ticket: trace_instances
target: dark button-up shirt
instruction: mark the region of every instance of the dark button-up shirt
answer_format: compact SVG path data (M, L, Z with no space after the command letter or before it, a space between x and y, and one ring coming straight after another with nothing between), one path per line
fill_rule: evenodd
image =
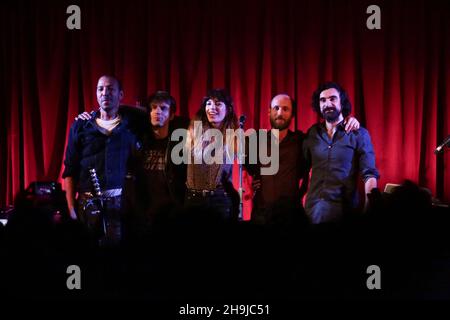
M311 216L313 223L317 223L338 220L346 210L357 207L358 203L357 190L357 175L360 174L364 181L372 177L379 178L379 174L375 164L375 156L369 133L364 127L346 134L343 124L337 126L337 130L330 140L324 123L314 125L309 129L304 145L304 152L307 163L312 168L311 182L307 196L305 210Z
M77 192L84 192L93 191L89 173L89 168L95 168L99 179L100 186L102 190L121 188L127 169L127 161L132 150L136 145L137 141L136 136L129 127L128 117L121 113L122 121L109 133L97 125L95 120L98 116L99 112L98 110L91 119L87 121L83 120L78 120L73 123L70 130L68 143L65 156L63 178L68 177L73 177L77 186Z
M260 219L257 215L261 215L267 210L272 210L274 206L289 202L292 207L302 207L302 193L300 187L300 181L305 178L306 168L302 150L302 146L304 138L304 133L300 131L293 132L288 130L288 133L279 145L279 165L278 172L273 175L260 175L261 164L253 165L246 164L247 171L254 177L260 179L261 182L259 191L257 190L253 200L254 209L252 214L255 218ZM267 137L267 147L270 154L270 142L270 136Z

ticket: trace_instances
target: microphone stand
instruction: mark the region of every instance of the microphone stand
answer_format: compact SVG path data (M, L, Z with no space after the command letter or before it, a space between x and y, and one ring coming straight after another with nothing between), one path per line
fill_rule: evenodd
M435 150L434 152L436 155L445 151L450 147L450 134Z
M244 154L245 150L243 150L244 142L243 144L240 138L238 146L239 147L238 152L239 177L239 186L238 190L239 196L239 218L238 216L239 221L243 221L243 192L244 194L243 185L243 170ZM246 118L243 114L239 119L239 128L243 130ZM245 136L243 134L242 139L245 139Z

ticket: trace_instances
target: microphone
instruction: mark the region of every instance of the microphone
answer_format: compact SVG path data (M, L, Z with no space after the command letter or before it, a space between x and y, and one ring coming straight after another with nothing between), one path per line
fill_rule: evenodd
M449 145L450 141L450 134L435 150L434 153L436 154L441 153L443 149L445 146Z
M243 128L244 124L246 120L246 116L245 115L241 115L239 118L239 124L240 128Z

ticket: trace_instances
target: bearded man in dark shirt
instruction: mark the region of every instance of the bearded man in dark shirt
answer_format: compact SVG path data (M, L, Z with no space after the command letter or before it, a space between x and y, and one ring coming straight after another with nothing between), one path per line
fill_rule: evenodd
M326 121L315 124L309 129L304 145L304 152L308 167L312 168L311 181L305 204L306 213L314 224L329 222L337 222L344 218L344 214L354 212L358 207L357 184L357 174L361 176L364 182L367 206L367 195L372 189L377 187L378 171L375 165L375 156L369 133L365 128L347 133L344 128L344 119L351 111L351 104L345 91L338 83L328 82L320 85L313 95L312 101L313 109Z

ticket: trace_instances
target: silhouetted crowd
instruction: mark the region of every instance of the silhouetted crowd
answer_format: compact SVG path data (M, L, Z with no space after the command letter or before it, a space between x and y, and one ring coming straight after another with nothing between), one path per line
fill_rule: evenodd
M65 299L147 299L155 301L201 299L224 301L239 299L283 300L356 299L450 299L450 213L448 208L433 207L430 194L411 182L407 181L388 195L375 190L370 194L370 209L363 215L349 215L341 223L312 225L303 217L277 208L277 219L266 225L255 224L249 221L235 222L223 219L208 208L194 207L161 212L151 227L137 237L125 235L123 244L116 247L99 247L81 222L69 219L66 212L61 212L61 219L55 219L54 209L19 193L14 210L6 226L0 228L0 250L2 257L0 267L2 295L14 298ZM66 269L71 265L78 265L81 271L81 290L68 290L66 283L69 276ZM381 290L369 290L366 283L368 278L367 267L377 265L381 271Z

